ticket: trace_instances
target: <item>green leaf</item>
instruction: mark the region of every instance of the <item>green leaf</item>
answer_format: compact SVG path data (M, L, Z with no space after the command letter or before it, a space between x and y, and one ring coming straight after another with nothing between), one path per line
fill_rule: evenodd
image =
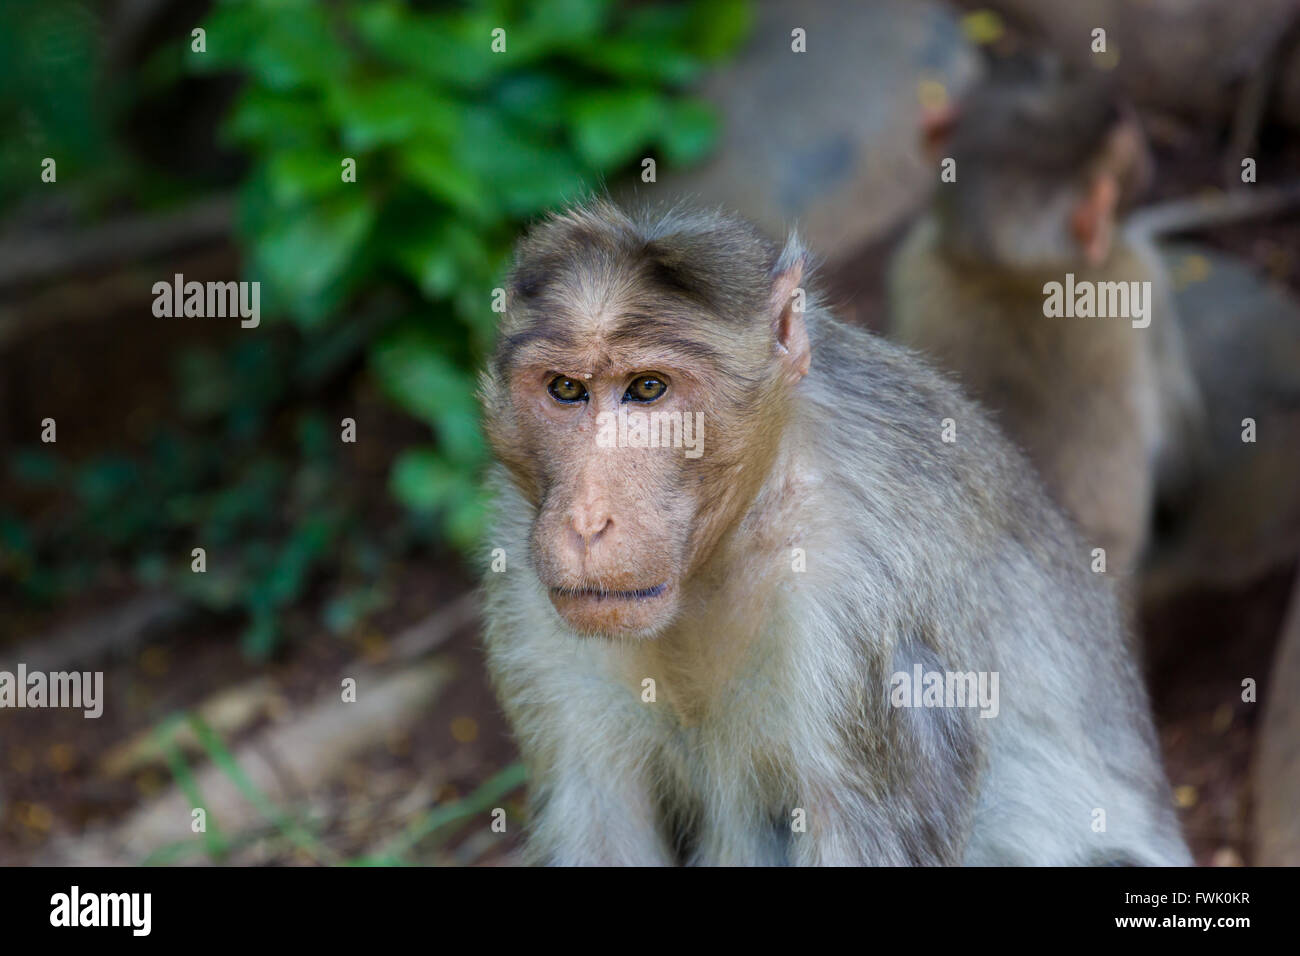
M444 530L448 539L453 546L465 552L471 551L481 542L488 527L491 510L491 499L487 491L476 483L469 492L453 504L444 522Z
M611 169L631 158L637 149L649 141L662 127L665 117L665 102L657 92L648 88L625 89L585 93L573 106L574 131L575 141L582 156L596 169Z
M533 61L548 53L567 49L580 44L586 45L600 42L600 35L607 25L612 7L612 0L533 0L526 5L527 15L522 18L501 19L498 24L507 30L507 53L514 62Z
M615 75L627 81L678 86L696 82L702 73L702 65L696 56L678 47L668 47L643 37L630 36L608 38L574 53L575 58L589 67Z
M419 285L423 293L430 299L446 298L476 276L491 273L497 265L496 258L484 244L485 238L481 232L449 217L435 218L426 216L394 230L392 253L402 267Z
M287 90L306 87L323 88L346 76L351 57L340 41L328 19L327 7L314 4L281 4L263 7L265 20L246 55L242 58L245 65L255 77L272 90Z
M190 803L191 808L204 808L208 806L197 781L176 741L177 733L183 719L180 715L174 715L157 726L154 732L155 738L178 785ZM219 861L229 848L229 842L222 832L217 819L214 815L207 819L202 841L209 858L215 861Z
M81 469L77 479L77 491L83 501L92 506L113 502L137 485L139 478L139 466L133 459L115 456L108 456L92 462Z
M227 366L216 352L210 348L190 347L181 352L174 362L173 379L179 392L179 410L184 417L191 420L202 421L215 417L228 408L232 401L234 384L227 372Z
M298 148L274 153L267 164L267 178L274 201L281 206L290 206L335 191L343 185L341 177L342 169L340 157L337 153L327 153L317 149Z
M30 530L25 524L12 514L0 512L0 550L6 550L11 553L30 557L33 548Z
M735 51L751 32L753 24L753 8L749 0L701 0L692 5L686 24L681 35L690 50L707 61L716 61Z
M716 114L711 106L701 101L688 100L672 105L668 111L668 117L663 126L660 141L666 158L671 164L688 165L700 161L709 153L717 139L719 124Z
M482 180L471 170L458 163L452 151L446 146L427 143L413 143L401 152L399 166L402 173L431 196L446 203L455 209L481 219L491 218L496 212Z
M462 470L452 467L434 448L406 450L397 460L390 475L390 487L395 497L405 505L415 511L431 512L446 507L465 494L467 479Z
M258 6L251 3L223 2L215 4L201 25L205 31L205 52L201 54L191 52L189 35L184 40L185 47L185 61L187 69L197 74L227 71L243 64L248 60L265 26L265 20Z
M478 109L467 115L465 136L459 141L455 161L475 173L507 213L517 217L525 217L575 198L587 189L585 173L572 156L557 143L533 137L510 125L505 117L485 109Z
M393 66L453 88L468 89L482 88L488 81L504 72L512 63L506 54L494 54L491 49L491 30L502 25L495 17L481 13L419 13L391 0L378 0L357 6L352 15L358 33L381 59Z
M301 595L307 583L310 573L335 536L337 524L328 518L312 517L298 525L279 551L269 576L265 581L267 596L274 607L288 606Z
M388 843L378 855L356 859L352 864L361 866L398 865L403 862L403 856L424 840L453 824L460 823L500 803L502 798L525 783L527 774L523 763L515 763L504 768L485 781L471 794L463 798L436 807L423 817L407 827L403 832Z
M242 796L285 836L297 846L319 860L330 860L334 855L309 831L254 783L217 732L196 713L186 711L183 716L213 763L235 784Z
M351 149L366 150L379 145L404 142L418 133L445 142L455 139L460 134L459 105L436 88L410 79L384 79L343 84L332 87L329 97L330 112L341 128L344 143Z
M11 472L18 481L31 484L49 484L57 481L62 473L62 466L58 457L41 450L19 449L14 455L10 463Z
M494 103L511 124L517 124L532 130L555 130L566 124L568 119L567 105L575 91L575 84L566 76L538 69L521 71L505 77L495 88Z
M278 221L273 222L257 242L257 263L302 320L310 322L320 317L318 298L324 294L329 286L339 280L350 259L357 254L375 219L375 212L364 193L349 187L330 199L297 210L287 209Z
M258 86L251 86L245 90L225 124L224 132L227 140L252 146L263 152L276 148L310 147L323 148L330 140L330 132L326 123L326 115L315 95L294 92L277 92Z
M332 634L341 635L352 629L373 613L386 607L391 603L391 595L385 588L373 586L355 588L334 597L326 604L321 613L322 621Z
M461 464L473 466L482 460L485 454L485 445L478 423L478 409L472 375L440 354L436 343L423 332L404 330L385 338L372 352L372 367L381 388L401 407L435 428L441 441L441 451L446 458Z

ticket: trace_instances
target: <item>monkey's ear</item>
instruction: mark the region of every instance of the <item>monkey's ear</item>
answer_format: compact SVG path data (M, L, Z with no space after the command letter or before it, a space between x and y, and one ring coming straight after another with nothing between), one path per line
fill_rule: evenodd
M1103 262L1109 254L1116 208L1121 190L1115 176L1105 170L1094 178L1084 196L1074 208L1071 218L1071 231L1078 242L1088 263L1095 266Z
M951 103L940 106L930 106L922 108L921 125L921 146L926 157L931 160L938 160L950 140L959 117L959 111Z
M796 251L794 255L783 254L772 282L770 302L774 347L785 369L787 378L795 384L809 372L811 357L811 348L804 318L805 295L801 287L806 259L802 253Z

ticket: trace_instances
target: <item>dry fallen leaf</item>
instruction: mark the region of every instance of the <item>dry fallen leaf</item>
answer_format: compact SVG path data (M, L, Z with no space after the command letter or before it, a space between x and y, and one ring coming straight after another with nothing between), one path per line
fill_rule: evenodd
M53 816L50 810L42 804L34 803L19 804L19 820L28 828L43 833L48 832L53 823Z
M1228 704L1223 704L1216 709L1211 719L1211 727L1214 733L1219 734L1223 734L1231 727L1234 715L1232 706Z
M470 743L477 739L478 733L478 723L471 717L458 717L451 722L451 732L454 739L460 743Z
M218 692L198 705L195 712L219 735L228 738L249 726L266 713L275 694L274 682L268 677L262 676ZM165 757L156 726L151 726L110 749L99 761L100 772L111 778L123 777L142 767L161 763ZM191 726L185 724L177 727L172 739L185 753L199 753L201 748Z
M65 773L71 770L76 763L75 751L71 746L65 743L56 743L49 748L46 757L47 765L57 773Z

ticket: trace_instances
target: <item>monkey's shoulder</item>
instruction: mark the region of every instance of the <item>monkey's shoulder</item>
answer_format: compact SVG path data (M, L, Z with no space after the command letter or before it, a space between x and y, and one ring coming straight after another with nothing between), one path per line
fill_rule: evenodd
M869 441L878 447L892 447L904 455L903 467L915 466L937 456L950 463L961 462L985 472L984 463L996 464L1010 446L986 411L966 393L956 379L910 348L885 338L829 319L817 324L813 341L815 374L810 376L808 395L819 406L832 430L843 440L852 440L839 433L847 432L859 441Z
M956 381L910 350L878 336L830 321L816 325L813 369L805 383L809 406L807 421L828 471L823 477L827 489L842 491L846 501L872 502L876 521L893 526L897 534L914 534L921 526L987 547L991 538L1016 536L1016 528L1039 528L1060 547L1069 530L1027 458L1007 437L981 405L966 394ZM903 494L881 496L880 488L899 488Z

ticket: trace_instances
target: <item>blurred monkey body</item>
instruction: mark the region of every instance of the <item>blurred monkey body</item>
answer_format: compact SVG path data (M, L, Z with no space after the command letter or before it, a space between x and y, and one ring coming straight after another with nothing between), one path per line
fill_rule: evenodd
M956 160L957 182L940 185L934 211L919 222L904 241L891 268L889 295L894 337L938 361L983 403L1038 467L1053 497L1077 520L1089 547L1105 548L1108 571L1132 571L1143 551L1158 486L1175 494L1187 474L1202 410L1172 302L1169 280L1148 234L1118 226L1118 208L1149 176L1149 163L1137 124L1096 82L1043 79L988 82L964 104L945 151ZM1101 291L1123 282L1125 289L1148 290L1142 316L1045 315L1050 290L1071 284Z
M799 312L806 258L796 242L773 246L745 224L716 214L679 211L634 217L602 201L549 219L519 244L498 351L482 380L486 424L496 455L497 522L490 542L510 555L509 571L487 574L486 646L493 679L530 771L531 858L551 864L1058 864L1188 862L1161 771L1146 701L1110 583L1088 571L1087 553L1018 452L959 390L904 350L832 319L811 297ZM595 441L596 417L622 404L643 401L650 407L703 412L710 442L697 460L671 449L605 448ZM923 671L996 674L1002 700L989 720L974 706L891 706L891 679ZM944 418L956 421L957 441L941 441Z
M932 219L921 222L904 242L895 261L890 288L894 336L954 373L963 387L992 410L997 421L1034 462L1055 500L1077 520L1089 548L1105 548L1108 571L1130 571L1137 564L1151 520L1158 462L1169 461L1171 436L1181 434L1177 419L1190 413L1170 406L1170 397L1195 393L1193 384L1178 381L1179 369L1163 370L1157 339L1169 333L1177 337L1162 267L1123 241L1116 243L1106 261L1095 267L1081 261L1070 266L1075 283L1151 282L1151 328L1134 327L1127 317L1044 316L1045 284L1064 281L1065 273L1033 270L1022 273L952 261L939 250L939 224ZM1181 341L1165 347L1175 356L1181 356Z

